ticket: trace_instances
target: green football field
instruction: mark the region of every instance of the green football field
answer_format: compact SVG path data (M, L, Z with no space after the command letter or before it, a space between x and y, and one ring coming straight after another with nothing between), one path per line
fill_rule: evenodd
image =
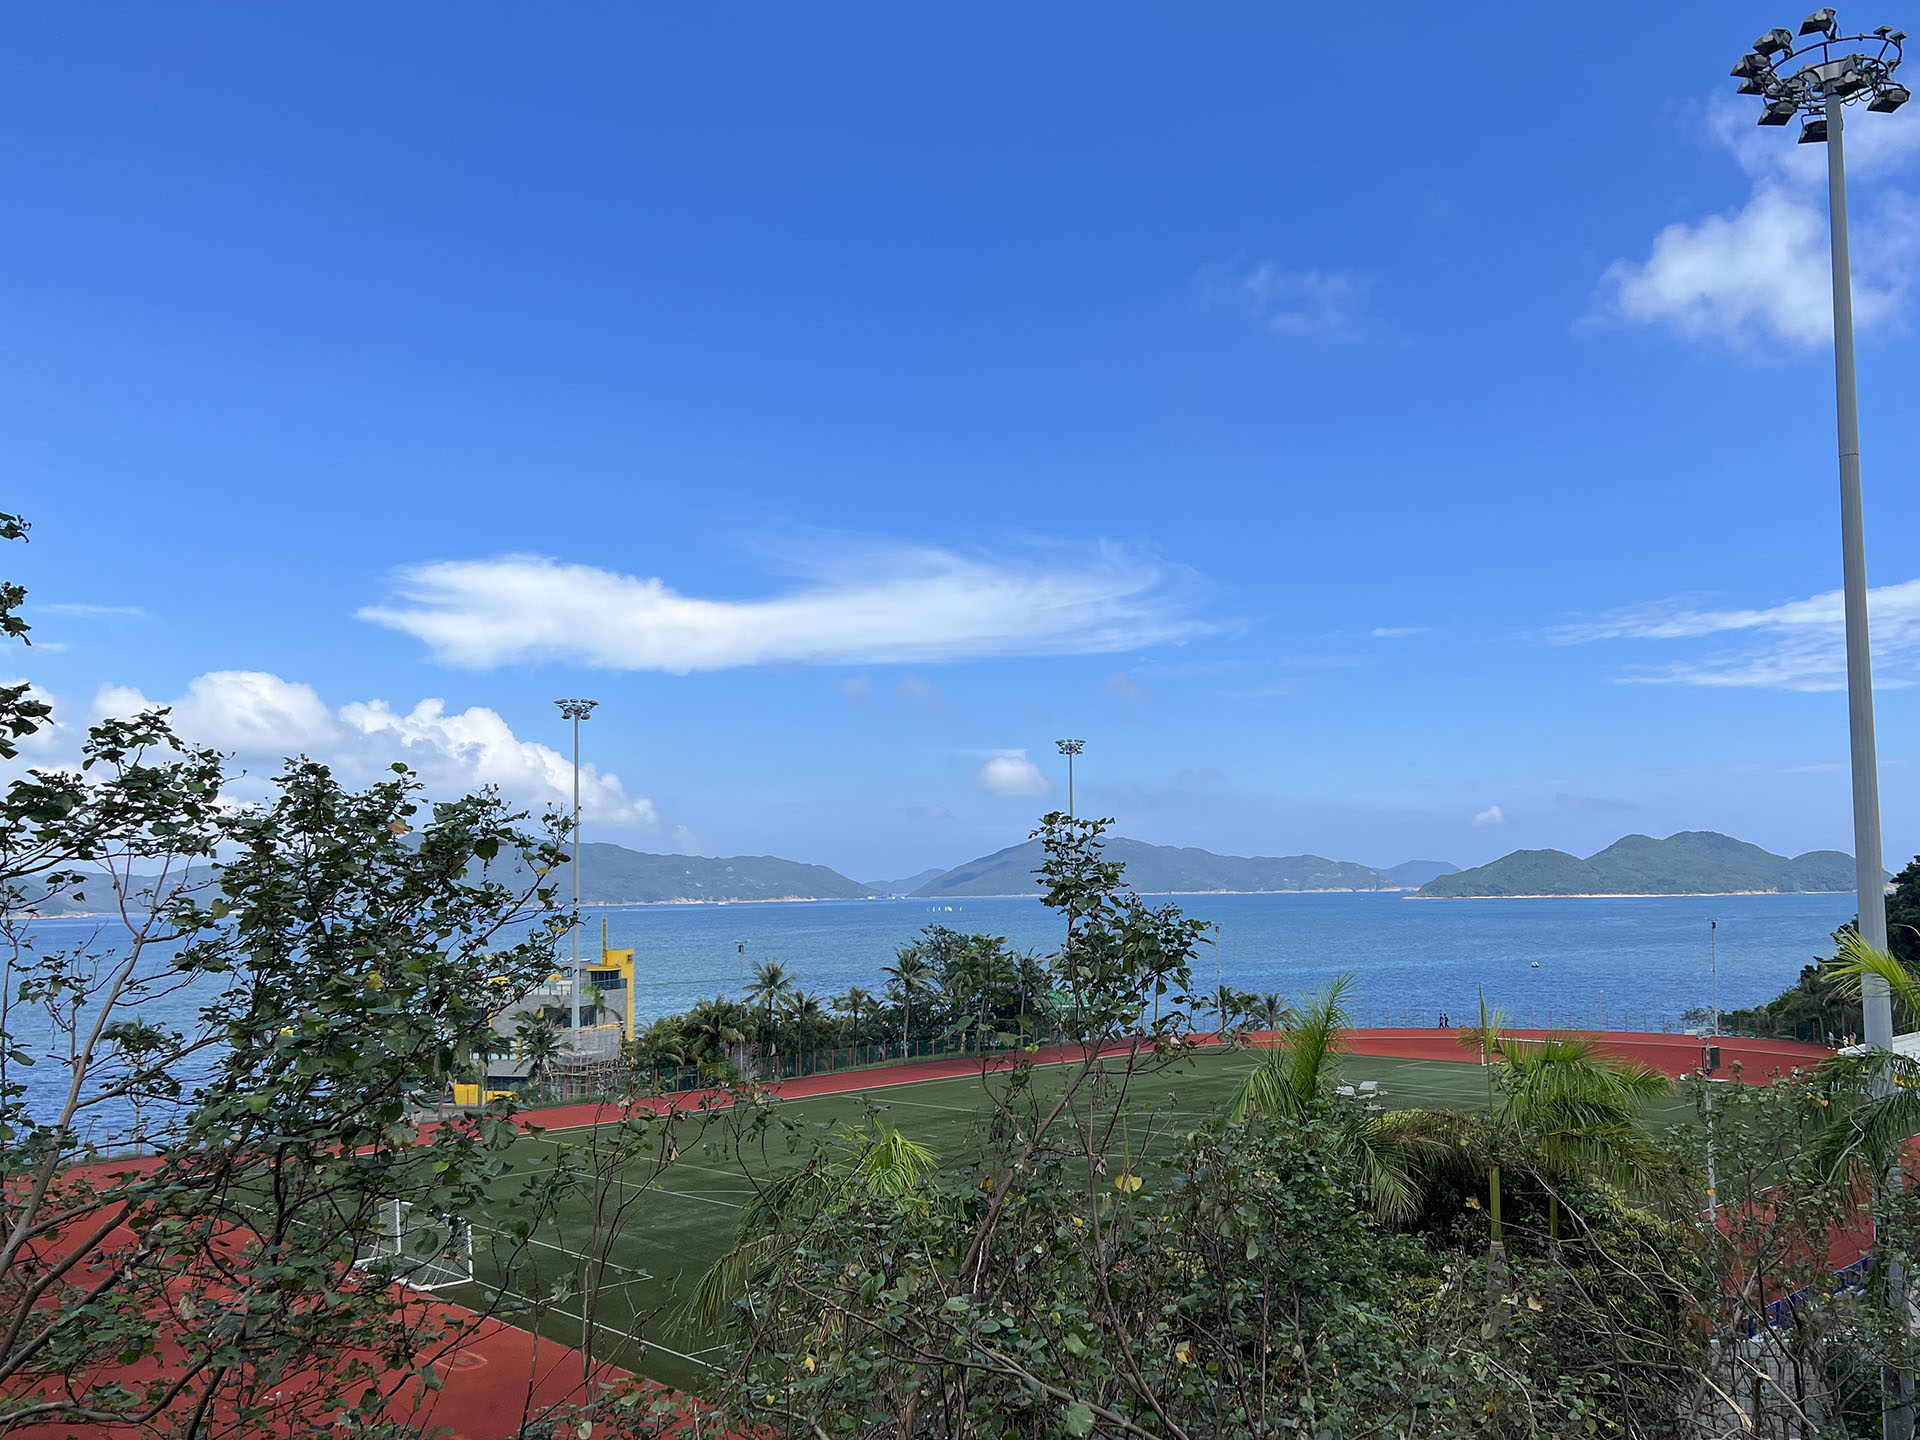
M590 1345L594 1356L681 1388L700 1388L716 1338L690 1326L678 1313L703 1271L732 1244L740 1209L759 1182L805 1162L817 1143L873 1114L934 1151L945 1168L969 1172L976 1152L974 1129L991 1110L978 1075L889 1085L865 1091L785 1100L771 1107L778 1122L740 1140L739 1125L724 1114L688 1116L654 1130L671 1133L675 1157L662 1168L635 1163L601 1183L602 1234L612 1234L611 1244L596 1245L592 1198L580 1192L555 1204L551 1220L520 1246L511 1265L520 1294L564 1276L567 1289L537 1316L496 1313L574 1347L586 1341L581 1302L583 1257L605 1250L607 1270L595 1288ZM1253 1061L1245 1052L1204 1052L1172 1069L1133 1081L1127 1109L1129 1143L1138 1156L1144 1137L1163 1121L1163 1146L1224 1105ZM1478 1064L1347 1056L1341 1083L1379 1082L1384 1102L1391 1107L1476 1108L1486 1101L1485 1075ZM475 1282L443 1289L444 1296L482 1310L497 1302L515 1241L474 1225ZM503 1189L556 1166L562 1147L590 1162L596 1147L596 1132L580 1128L531 1134L520 1142ZM1690 1103L1675 1099L1647 1117L1657 1127L1692 1111ZM1040 1068L1033 1079L1037 1089L1059 1084L1061 1071Z

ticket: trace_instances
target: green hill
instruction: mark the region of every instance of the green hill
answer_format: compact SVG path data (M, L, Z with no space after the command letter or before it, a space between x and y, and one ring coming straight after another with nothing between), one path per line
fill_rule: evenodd
M1631 834L1585 860L1558 850L1519 850L1486 865L1438 877L1423 885L1416 895L1426 898L1620 894L1641 895L1818 892L1850 892L1856 883L1853 858L1839 851L1814 851L1790 859L1716 832L1686 831L1661 839Z
M1154 894L1227 892L1370 891L1398 888L1379 869L1355 863L1334 861L1317 856L1259 857L1226 856L1191 847L1157 846L1123 838L1107 839L1105 857L1125 863L1127 884L1138 892ZM1029 841L959 865L913 892L918 897L1037 894L1039 886L1035 873L1044 855L1039 841Z
M872 893L868 887L829 868L767 856L710 857L642 853L613 844L588 842L581 845L581 898L584 903L598 904L795 899L861 899ZM562 869L557 876L562 897L568 894L572 879Z

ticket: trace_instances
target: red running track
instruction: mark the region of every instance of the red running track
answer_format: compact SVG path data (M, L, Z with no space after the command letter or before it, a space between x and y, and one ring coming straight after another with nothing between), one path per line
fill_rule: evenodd
M435 1361L444 1382L436 1392L405 1384L390 1399L388 1415L419 1418L422 1410L451 1431L451 1440L506 1440L520 1431L523 1421L553 1405L583 1398L582 1356L575 1350L441 1299L396 1293L396 1303L432 1309L465 1331ZM959 1056L885 1067L834 1072L768 1084L764 1091L784 1099L857 1092L981 1074L981 1058ZM655 1112L726 1108L733 1102L725 1090L711 1089L623 1102L574 1104L523 1112L517 1119L524 1129L564 1129L616 1119L637 1106ZM1472 1063L1456 1029L1352 1029L1344 1035L1344 1049L1357 1055ZM1723 1072L1757 1081L1811 1066L1831 1052L1798 1042L1721 1038ZM1608 1052L1648 1063L1676 1078L1699 1068L1701 1040L1681 1035L1605 1032L1596 1037ZM652 1385L611 1367L595 1365L594 1381L597 1386ZM1038 1064L1061 1064L1084 1055L1079 1047L1050 1047L1033 1057ZM21 1440L48 1440L69 1433L70 1426L16 1428ZM1008 1057L992 1057L988 1066L996 1071L1015 1063ZM1206 1047L1220 1044L1218 1036L1199 1036L1191 1043ZM1855 1250L1850 1237L1836 1237L1836 1249ZM110 1162L112 1168L129 1169L151 1162ZM1548 1031L1511 1031L1522 1038L1540 1038ZM289 1389L298 1393L300 1377L289 1377ZM109 1436L113 1429L99 1426L92 1433Z
M760 1088L784 1100L859 1092L941 1079L977 1076L981 1071L980 1056L959 1056L880 1067L852 1069L769 1083ZM517 1118L525 1128L562 1129L591 1125L618 1118L636 1106L656 1113L723 1108L732 1104L728 1091L712 1088L616 1103L587 1102L522 1111ZM1515 1030L1504 1033L1527 1040L1567 1034L1592 1035L1606 1052L1653 1066L1674 1079L1693 1072L1701 1066L1703 1041L1697 1036L1661 1033ZM1460 1029L1384 1028L1344 1031L1343 1048L1349 1053L1382 1057L1472 1063L1478 1056L1462 1045ZM1720 1037L1721 1075L1764 1080L1814 1066L1833 1052L1822 1047L1797 1041ZM1033 1057L1038 1065L1062 1064L1083 1056L1080 1047L1045 1047ZM1199 1035L1192 1043L1205 1047L1221 1044L1218 1035ZM992 1057L988 1063L992 1071L1015 1063L1008 1057ZM1273 1032L1253 1032L1253 1040L1271 1042ZM1112 1046L1108 1053L1122 1053L1126 1046Z

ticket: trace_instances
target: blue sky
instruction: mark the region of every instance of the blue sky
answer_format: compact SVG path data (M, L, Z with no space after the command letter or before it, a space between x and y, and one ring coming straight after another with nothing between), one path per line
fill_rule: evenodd
M1362 26L1318 32L1270 6L764 6L421 6L12 8L0 16L0 466L35 535L8 563L32 589L37 648L8 662L56 698L68 723L35 757L57 764L90 712L159 701L256 773L298 748L365 778L401 754L441 789L488 781L535 805L563 793L567 738L552 699L590 694L588 828L640 848L782 854L886 879L1012 843L1065 794L1054 738L1085 736L1079 799L1142 839L1232 851L1476 863L1522 845L1590 851L1626 832L1716 827L1783 851L1851 846L1837 602L1839 566L1821 158L1734 104L1727 66L1782 11L1682 6L1639 34L1644 7L1480 9L1466 31L1442 7L1377 5ZM1852 120L1863 442L1889 859L1920 849L1920 611L1913 277L1920 258L1920 105Z

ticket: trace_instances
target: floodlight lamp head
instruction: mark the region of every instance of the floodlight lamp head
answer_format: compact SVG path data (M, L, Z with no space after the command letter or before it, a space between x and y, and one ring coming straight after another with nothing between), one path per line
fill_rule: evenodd
M1910 91L1903 85L1889 83L1881 86L1868 106L1869 111L1881 113L1890 113L1897 110L1911 98Z
M1838 28L1835 10L1831 7L1823 7L1814 11L1805 18L1798 32L1802 37L1819 33L1831 40L1837 35Z
M1766 82L1757 77L1749 77L1742 80L1735 93L1746 95L1763 95L1768 93L1769 87Z
M1793 36L1785 27L1776 27L1766 32L1755 41L1753 47L1754 51L1764 56L1769 56L1779 53L1792 54Z
M1060 754L1067 755L1075 755L1083 753L1085 741L1081 739L1060 739L1055 742Z
M1790 98L1772 101L1762 112L1757 123L1763 126L1784 126L1793 118L1799 108L1797 102Z
M1729 73L1734 76L1746 79L1758 78L1769 72L1772 66L1764 54L1750 53L1740 57Z
M1823 116L1808 118L1804 125L1798 143L1803 144L1825 142L1828 138L1828 120Z
M591 699L562 698L555 702L564 718L579 720L588 719L599 702Z

